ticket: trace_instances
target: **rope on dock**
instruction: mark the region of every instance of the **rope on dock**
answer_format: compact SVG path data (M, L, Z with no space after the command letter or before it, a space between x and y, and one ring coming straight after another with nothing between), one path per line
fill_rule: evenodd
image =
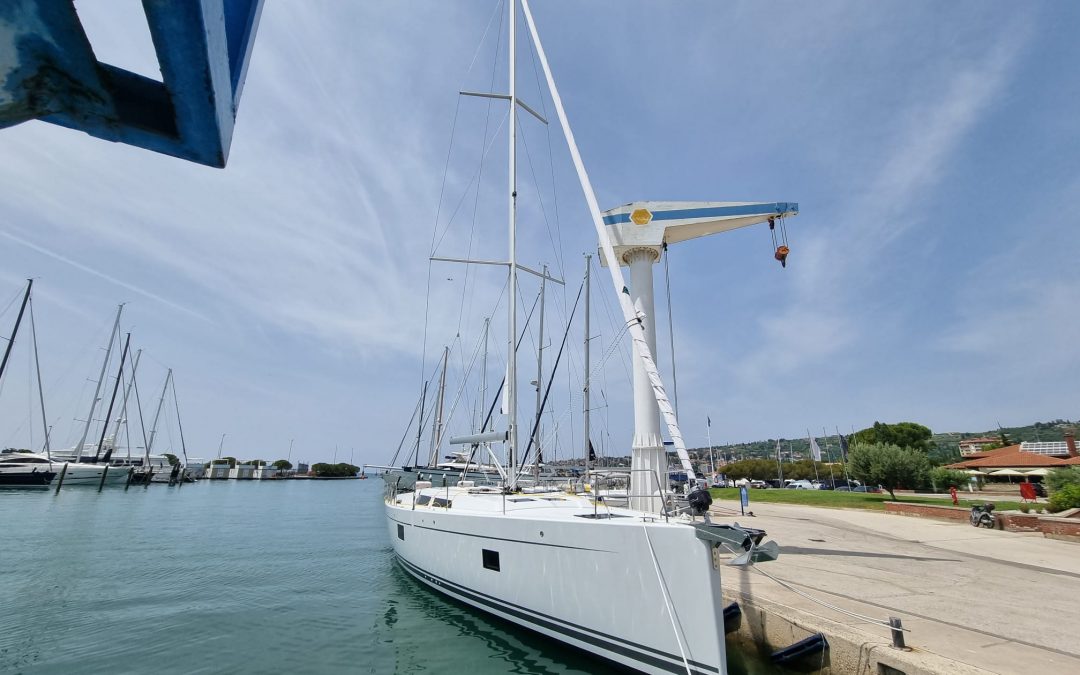
M869 623L882 626L891 630L899 630L910 632L908 628L896 628L887 620L878 619L851 611L815 597L793 586L789 583L772 575L751 563L752 569L772 580L783 587L810 601L842 614L845 614ZM726 545L723 545L734 555L742 552L737 552ZM828 618L819 616L819 618Z

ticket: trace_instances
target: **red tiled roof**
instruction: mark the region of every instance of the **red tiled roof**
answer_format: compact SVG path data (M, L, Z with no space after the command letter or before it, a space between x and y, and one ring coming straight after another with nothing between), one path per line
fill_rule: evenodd
M1019 444L995 449L974 452L964 455L966 461L968 460L979 459L995 455L1004 452L1010 452L1020 448Z
M1020 451L1020 445L1014 445L992 451L988 454L974 459L970 459L949 465L948 468L969 469L996 468L1030 468L1047 467L1067 465L1066 461L1044 455Z
M1062 465L1080 465L1080 456L1076 457L1071 457L1068 459L1062 461Z
M973 438L961 439L959 442L960 444L971 443L983 444L997 442L1001 439L1000 438L990 437L977 437Z

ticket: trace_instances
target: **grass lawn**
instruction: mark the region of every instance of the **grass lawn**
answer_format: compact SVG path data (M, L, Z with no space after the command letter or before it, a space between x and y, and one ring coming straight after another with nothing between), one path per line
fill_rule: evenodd
M829 490L755 489L750 489L750 505L756 502L793 504L837 508L856 508L884 510L884 503L891 500L888 493L867 493L837 492ZM900 502L941 505L951 505L951 500L947 494L939 498L917 497L909 495L899 494L896 501ZM739 490L735 488L710 489L713 499L733 501L739 501ZM995 508L999 511L1014 510L1019 508L1019 502L995 502ZM974 500L960 499L960 506L967 508L979 504L984 504L985 500Z

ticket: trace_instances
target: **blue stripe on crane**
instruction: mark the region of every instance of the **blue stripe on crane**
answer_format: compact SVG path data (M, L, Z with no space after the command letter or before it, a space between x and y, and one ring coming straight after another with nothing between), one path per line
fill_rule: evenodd
M774 214L783 215L798 212L798 205L794 203L767 203L763 204L752 204L657 211L652 211L652 220L673 220L730 217ZM604 223L608 225L630 222L631 212L604 216Z

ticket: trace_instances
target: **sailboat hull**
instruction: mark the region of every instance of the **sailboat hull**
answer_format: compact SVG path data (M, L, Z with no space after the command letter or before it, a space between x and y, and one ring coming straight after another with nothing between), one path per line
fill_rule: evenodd
M411 508L411 496L405 494L406 502L388 501L386 511L390 537L399 563L411 576L435 590L481 610L612 662L646 673L699 673L726 673L720 573L714 566L708 545L696 538L691 527L624 516L603 521L563 512L548 518L541 514L455 513L457 502L451 509Z

